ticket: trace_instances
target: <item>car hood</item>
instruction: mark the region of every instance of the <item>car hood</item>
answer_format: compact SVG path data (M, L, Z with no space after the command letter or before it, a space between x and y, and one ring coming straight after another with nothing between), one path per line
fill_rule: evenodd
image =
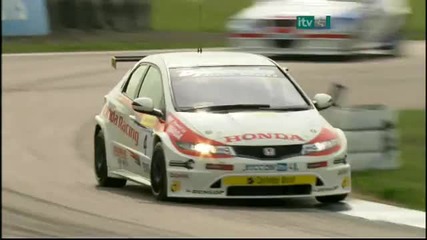
M241 11L232 17L232 19L254 19L271 18L293 16L338 16L352 14L362 5L361 3L353 2L330 1L326 0L283 0L281 1L271 1L261 2L254 5Z
M300 144L308 142L314 138L321 132L322 128L327 128L332 129L332 127L314 108L313 110L286 112L267 112L263 111L251 112L218 113L200 112L179 112L175 114L184 124L198 134L207 138L213 140L229 145L279 145Z

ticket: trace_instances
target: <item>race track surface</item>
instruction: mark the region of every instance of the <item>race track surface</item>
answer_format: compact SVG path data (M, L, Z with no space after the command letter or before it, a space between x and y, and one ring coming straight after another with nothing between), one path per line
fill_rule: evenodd
M340 237L425 237L425 229L374 221L370 221L338 213L351 206L344 204L328 207L320 205L309 199L301 201L292 200L280 201L179 201L168 203L157 203L152 197L149 189L138 185L130 184L123 189L102 189L97 187L92 166L94 117L100 110L103 103L103 97L119 79L130 65L124 63L115 71L109 66L111 53L90 55L3 56L3 100L2 203L2 236L39 237L78 237L87 236L110 237L114 236L131 237L192 237ZM312 97L315 92L327 92L330 82L341 82L351 89L349 101L354 104L381 103L397 108L425 108L425 47L423 43L411 43L408 47L408 56L400 59L366 59L350 63L292 62L286 63L293 75Z

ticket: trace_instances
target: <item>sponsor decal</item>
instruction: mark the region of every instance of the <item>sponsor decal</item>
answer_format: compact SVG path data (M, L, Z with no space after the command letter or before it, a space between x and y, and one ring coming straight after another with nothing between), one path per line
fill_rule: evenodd
M180 140L187 131L185 127L179 123L176 119L171 117L170 119L171 119L168 123L166 131L168 134L172 136L178 140Z
M186 173L176 173L172 172L168 175L172 178L189 178L189 175Z
M142 117L142 120L140 121L141 125L146 127L149 128L154 128L156 125L158 121L157 117L146 114L145 113Z
M347 167L346 169L342 169L337 172L337 174L338 176L347 174L349 171L349 170Z
M248 164L247 166L246 164L244 171L272 171L276 170L276 165L270 164L272 165L260 164Z
M313 192L319 192L332 191L337 190L339 186L337 185L338 186L328 187L318 187L313 189Z
M206 164L206 169L217 170L226 170L230 171L234 170L234 165L228 164L213 164L210 163Z
M251 164L245 165L245 167L244 171L297 171L299 170L297 164L298 163L279 163L277 164Z
M262 185L269 185L273 186L306 184L314 185L316 181L316 177L313 175L299 175L297 176L229 176L223 178L223 184L229 186L233 186Z
M125 149L116 145L113 145L113 152L114 156L120 159L126 159L127 157L127 153Z
M177 192L181 190L181 182L179 181L172 181L171 186L171 191L173 192Z
M351 182L350 177L346 176L348 177L344 177L344 178L341 185L342 188L346 188L350 187Z
M233 142L237 142L245 140L248 141L252 140L271 139L282 140L295 141L299 141L303 142L305 140L298 135L294 134L274 133L256 133L258 134L251 133L247 133L242 135L226 136L224 140L228 143Z
M127 151L123 148L116 145L113 145L113 155L117 157L120 168L123 168L128 166L127 157Z
M120 168L127 167L129 165L127 161L127 159L125 159L119 158L118 160L120 167Z
M190 159L189 160L184 162L182 161L173 161L173 160L169 162L169 166L174 167L181 167L189 169L193 169L194 167L194 162L195 164L194 160Z
M132 139L133 139L135 145L138 145L139 137L139 132L134 129L128 124L127 124L122 116L120 116L114 111L110 109L108 109L108 120L119 128L124 134Z
M140 160L139 155L129 150L128 150L132 159L133 159L136 164L140 166L141 164Z
M297 16L296 21L296 28L299 29L330 29L331 27L331 16Z
M142 166L143 170L145 173L149 173L150 171L150 164L143 162L142 161Z
M224 190L187 190L187 192L195 194L207 194L212 195L223 194L224 192Z

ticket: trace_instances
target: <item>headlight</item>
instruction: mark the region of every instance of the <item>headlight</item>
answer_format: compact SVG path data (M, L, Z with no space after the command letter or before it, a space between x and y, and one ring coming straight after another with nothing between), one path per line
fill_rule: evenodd
M318 142L311 144L307 144L303 145L302 150L302 154L308 154L312 153L321 152L331 149L337 146L338 144L338 140L336 139L331 140L322 142Z
M178 147L182 148L183 149L196 152L200 154L201 155L234 155L232 148L227 146L215 146L210 144L204 143L197 143L197 144L181 142L177 142Z

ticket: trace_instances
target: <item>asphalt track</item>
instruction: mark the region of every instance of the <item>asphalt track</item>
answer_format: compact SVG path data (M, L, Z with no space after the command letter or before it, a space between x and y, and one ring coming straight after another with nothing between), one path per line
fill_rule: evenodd
M119 79L129 65L124 64L114 71L109 64L111 53L77 55L40 55L2 56L3 64L2 79L3 83L2 170L2 236L41 237L75 237L88 236L109 237L113 236L138 237L295 237L425 237L425 229L353 217L338 212L350 207L347 203L334 206L322 206L309 199L301 201L291 200L277 201L180 201L169 203L157 203L151 196L149 189L136 185L129 185L122 189L97 189L92 166L94 116L99 112L103 102L103 97ZM365 59L358 61L343 63L304 62L290 61L285 64L309 94L327 91L330 83L339 81L351 89L349 100L351 104L362 104L373 103L386 104L395 108L425 108L425 43L408 43L407 50L408 56L400 59Z

